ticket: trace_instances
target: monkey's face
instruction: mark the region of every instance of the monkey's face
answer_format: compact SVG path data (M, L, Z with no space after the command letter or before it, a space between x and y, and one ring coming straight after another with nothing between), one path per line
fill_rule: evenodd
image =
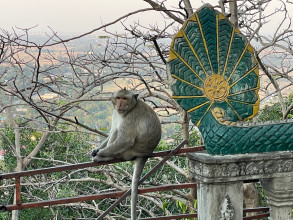
M111 99L115 109L120 115L123 115L130 111L136 105L137 99L137 95L135 95L131 92L126 90L120 90L113 95Z
M114 107L115 107L116 111L120 114L123 114L127 112L129 108L130 99L129 101L128 98L124 97L116 97L115 100L116 103Z

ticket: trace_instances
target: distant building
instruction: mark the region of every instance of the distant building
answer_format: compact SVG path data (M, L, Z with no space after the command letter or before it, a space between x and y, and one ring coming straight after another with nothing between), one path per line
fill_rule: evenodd
M41 97L42 99L47 100L55 98L58 96L56 93L47 93L43 95L41 95Z

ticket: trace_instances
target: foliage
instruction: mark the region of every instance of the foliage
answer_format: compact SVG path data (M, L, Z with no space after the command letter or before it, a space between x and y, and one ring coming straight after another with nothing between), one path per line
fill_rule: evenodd
M261 183L256 183L256 189L258 190L259 196L259 206L262 207L267 207L268 203L267 205L267 198L265 193L264 190L260 184Z
M43 167L51 167L61 165L60 162L65 163L75 163L88 162L90 158L88 153L91 151L91 145L85 142L89 139L89 135L81 133L66 133L64 132L51 135L37 156L38 156L28 167L28 169L39 169ZM64 172L60 173L52 173L23 178L23 184L28 184L22 191L22 202L29 202L39 200L46 200L69 197L75 196L79 194L79 188L86 188L89 186L79 183L61 184L72 178L84 178L87 174L84 172ZM52 210L40 208L38 209L25 209L20 212L19 219L53 219ZM31 129L25 129L22 134L20 141L23 147L21 150L23 155L33 147L35 143L40 137L39 132ZM4 157L5 166L4 167L5 172L11 172L15 166L16 162L16 158L9 149L9 144L3 137L2 139L3 148L7 150ZM0 197L3 204L11 204L13 201L11 196L7 196L7 192L0 189ZM67 216L69 217L70 209L65 209L55 208L60 211L60 215ZM13 138L13 130L8 128L2 130L7 136ZM9 185L13 182L7 179L5 185ZM9 188L12 196L13 188ZM75 214L71 212L73 218Z
M115 182L119 180L127 187L131 184L131 175L133 171L133 162L129 161L116 164L103 166L102 170L98 167L94 169L83 169L83 170L52 173L23 178L23 184L28 184L22 191L22 202L29 202L41 200L56 199L96 193L111 190L111 185ZM86 162L90 160L89 154L92 148L91 144L87 143L89 139L89 134L79 133L58 132L51 135L45 143L37 156L28 167L28 169L36 169L61 165L64 163L77 163ZM51 219L54 215L63 216L67 218L73 218L78 216L90 218L96 216L92 202L86 202L88 209L76 206L70 207L53 207L49 209L28 209L24 210L19 213L19 219L35 219L36 215L40 219ZM158 215L162 215L165 213L179 213L185 210L183 206L178 206L177 193L171 191L162 193L158 191L157 196L161 197L162 201L168 201L167 206L155 206L149 199L142 197L138 200L141 207L151 207L152 211ZM154 186L162 184L168 184L180 182L187 182L185 175L177 172L172 168L168 166L163 166L159 171L151 176L144 185L146 186ZM30 151L38 140L42 137L38 131L31 129L24 129L20 141L23 146L26 146L21 149L24 156L27 150ZM7 152L4 157L5 165L5 172L11 172L15 166L16 162L16 158L9 149L9 142L2 138L3 147ZM125 200L118 209L114 209L112 215L129 215L129 200ZM170 162L186 171L186 162L185 157L173 157ZM175 143L168 144L166 141L162 140L156 150L162 151L174 149ZM113 201L108 199L93 202L99 204L99 210L106 210ZM144 170L143 176L159 162L154 159L149 159ZM11 204L13 197L2 194L4 191L0 190L1 194L1 198L4 204ZM13 129L7 128L1 130L13 140L14 136ZM191 130L192 143L197 143L199 137L197 131ZM150 215L148 210L142 210L142 216L146 217ZM175 142L179 142L176 138L182 139L178 133L173 137ZM185 209L187 209L187 200L182 200L185 205ZM9 179L5 185L13 183ZM91 181L82 181L90 177ZM187 194L188 190L179 190ZM9 188L12 196L13 188ZM4 217L8 213L0 214ZM109 181L109 175L113 182Z
M282 120L283 116L281 108L280 102L275 102L273 103L269 103L264 106L260 111L258 118L261 121L269 121ZM289 96L284 98L285 102L285 104L287 107L291 105L293 102L293 94L292 92ZM289 119L293 118L293 110L291 110L287 117Z
M177 200L176 205L177 209L179 209L179 213L186 214L189 208L189 206L183 202L179 200ZM197 200L194 200L193 207L193 208L190 212L190 213L194 213L194 210L198 209L197 208ZM197 220L197 218L192 218L192 220ZM186 220L188 219L183 219Z
M192 146L198 146L200 142L200 134L197 128L191 127L189 130L189 145ZM183 140L182 128L179 126L175 126L173 130L172 137L171 137L173 141L173 145L175 146L182 142Z
M62 132L60 133L52 134L48 139L40 151L38 155L38 160L35 160L30 164L29 169L36 169L42 167L48 167L56 165L56 161L61 161L64 163L68 163L85 162L90 160L88 153L91 149L91 145L85 141L90 139L89 136L81 133L72 133ZM21 145L21 154L25 155L29 152L34 148L36 143L41 137L41 133L37 131L30 129L23 129L20 141ZM13 153L10 149L9 144L5 138L1 139L3 146L2 146L6 153L4 158L5 168L4 168L6 172L12 172L16 165L16 159ZM2 130L8 138L12 141L14 140L14 133L13 129L7 128Z

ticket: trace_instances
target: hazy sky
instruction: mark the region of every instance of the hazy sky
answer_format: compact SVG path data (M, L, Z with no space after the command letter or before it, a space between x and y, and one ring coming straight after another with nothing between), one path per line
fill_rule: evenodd
M80 32L89 31L99 26L103 23L107 23L123 15L135 10L142 8L149 8L150 6L141 0L0 0L1 6L0 21L0 28L7 30L12 28L10 27L19 27L26 28L38 25L38 29L44 29L49 26L54 30L61 32Z
M48 26L59 33L67 32L74 33L86 32L98 27L102 24L110 22L132 11L144 8L150 8L150 6L142 0L0 0L1 5L0 20L0 28L10 31L12 27L30 28L38 24L38 27L34 29L35 31L42 30L40 31L48 30ZM137 15L129 20L138 20L144 24L152 24L156 22L163 23L164 21L159 15L159 13L152 12ZM267 31L269 32L273 26L281 22L277 19L273 18L267 26ZM191 0L192 6L196 9L203 5L202 0ZM178 6L178 0L168 0L167 3L173 3L174 6ZM211 2L218 5L218 1L214 0L209 1L205 0L203 2ZM291 3L290 7L292 11L291 17L293 13L293 7ZM278 5L277 3L271 5Z

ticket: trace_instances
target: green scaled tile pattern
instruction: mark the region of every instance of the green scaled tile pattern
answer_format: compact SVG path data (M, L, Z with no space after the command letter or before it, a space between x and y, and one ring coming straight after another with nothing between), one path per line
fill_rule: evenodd
M172 98L189 114L192 121L199 129L203 137L207 151L212 154L220 154L222 155L231 154L265 152L276 151L293 150L293 121L272 122L272 123L247 125L243 126L238 123L226 123L218 120L212 112L215 108L224 110L225 120L231 122L241 122L252 118L258 113L259 107L259 73L258 64L254 54L254 50L243 34L222 14L214 9L211 5L206 4L198 10L184 23L182 27L174 37L171 44L168 63L171 74L174 80L171 86L173 94Z
M232 125L224 125L218 122L213 115L209 112L199 126L199 129L203 137L205 144L208 153L215 155L221 155L245 153L256 153L278 151L284 151L293 150L293 120L287 120L276 122L256 123L252 123Z

